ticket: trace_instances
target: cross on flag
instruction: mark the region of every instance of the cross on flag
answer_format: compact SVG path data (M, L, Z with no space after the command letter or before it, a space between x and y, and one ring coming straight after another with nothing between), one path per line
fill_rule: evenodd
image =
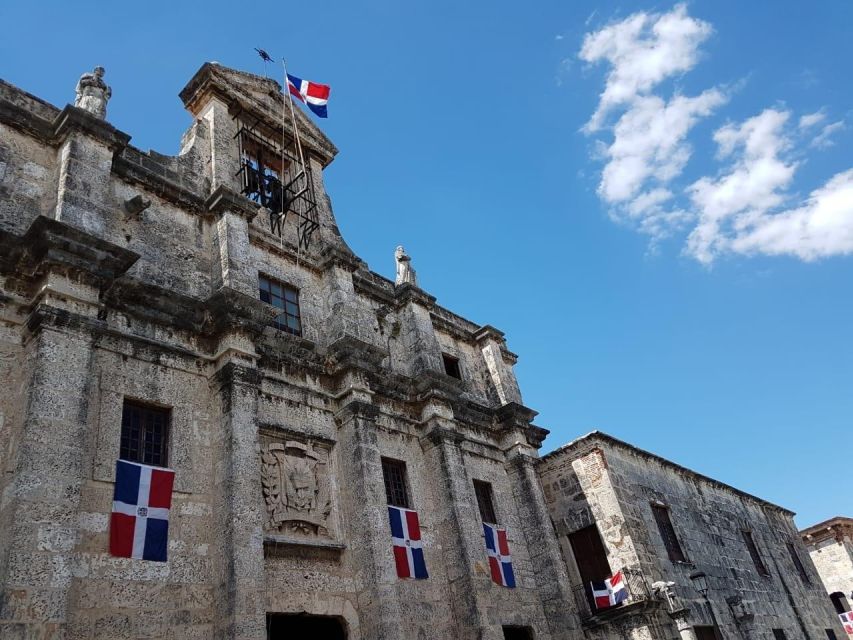
M398 577L404 578L427 579L428 575L425 563L421 539L418 515L416 511L388 505L388 509L394 557Z
M489 524L483 523L484 534L491 577L496 584L513 589L516 585L511 557L509 549L506 529Z
M113 556L164 562L167 558L169 512L171 505L174 471L118 459L116 466L116 477L113 506L110 523L110 552Z
M323 118L327 118L327 105L330 93L330 86L302 79L288 73L287 78L288 89L291 95L302 102L317 116Z

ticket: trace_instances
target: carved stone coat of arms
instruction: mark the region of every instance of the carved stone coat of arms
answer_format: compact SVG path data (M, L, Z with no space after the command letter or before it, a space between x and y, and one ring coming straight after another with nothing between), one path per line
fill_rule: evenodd
M270 443L263 449L261 470L263 491L269 517L267 530L283 533L297 533L319 535L328 535L328 520L331 509L328 457L328 451L301 442L289 440L283 443L279 442Z

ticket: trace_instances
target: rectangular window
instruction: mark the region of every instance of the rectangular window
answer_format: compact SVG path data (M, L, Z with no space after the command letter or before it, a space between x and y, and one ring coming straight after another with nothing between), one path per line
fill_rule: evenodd
M676 562L687 562L686 557L681 547L671 521L668 507L657 505L652 505L652 511L663 542L671 561Z
M837 637L833 629L826 628L825 630L827 637L828 640L837 640Z
M405 462L397 460L382 458L382 469L388 505L405 508L410 508L406 474L406 467Z
M120 443L120 459L155 466L168 466L168 435L170 410L141 404L125 399L123 407Z
M795 566L803 583L807 585L811 584L811 581L800 559L795 547L792 543L787 543L787 547L793 563Z
M742 534L752 560L756 569L761 576L769 576L770 574L763 561L755 543L751 532L744 530Z
M446 374L457 379L461 379L461 371L459 365L459 359L447 354L442 353L443 365Z
M301 317L299 303L299 291L295 288L281 282L259 274L259 292L261 300L276 307L281 310L281 314L275 318L272 325L281 330L298 336L302 335Z
M493 503L493 494L491 485L485 481L473 480L473 484L481 518L484 523L497 524L497 520Z
M774 629L776 628L772 629L772 630L774 637L775 640L787 640L784 630L780 629Z

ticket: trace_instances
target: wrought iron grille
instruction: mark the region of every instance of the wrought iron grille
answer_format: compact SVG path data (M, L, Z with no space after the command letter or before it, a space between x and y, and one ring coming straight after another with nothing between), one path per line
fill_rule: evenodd
M168 428L170 411L163 408L148 406L125 400L123 405L122 424L120 439L120 459L156 466L167 466L168 444Z
M406 467L405 463L401 461L383 458L382 463L383 476L388 504L396 507L409 508L409 503L408 490L406 478Z
M639 569L622 568L621 572L627 593L627 599L620 605L608 608L597 609L590 584L575 585L573 589L576 604L581 618L588 619L597 616L608 616L631 604L653 600L652 592L645 577Z
M285 135L283 139L264 125L257 118L252 125L242 124L235 136L239 144L241 165L237 175L240 179L243 195L269 209L270 230L281 238L289 215L293 215L296 219L299 248L308 249L312 234L320 227L312 172L302 164L293 139Z

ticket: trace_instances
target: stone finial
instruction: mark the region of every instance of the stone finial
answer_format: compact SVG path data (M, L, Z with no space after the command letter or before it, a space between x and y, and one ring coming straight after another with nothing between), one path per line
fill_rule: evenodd
M416 273L411 263L411 257L405 251L404 247L401 245L396 248L395 254L396 266L396 275L395 284L400 285L406 283L417 286L417 282Z
M105 119L107 103L111 96L111 88L103 81L104 67L97 66L93 71L82 74L76 87L76 91L75 106L91 113L96 117L100 119Z

